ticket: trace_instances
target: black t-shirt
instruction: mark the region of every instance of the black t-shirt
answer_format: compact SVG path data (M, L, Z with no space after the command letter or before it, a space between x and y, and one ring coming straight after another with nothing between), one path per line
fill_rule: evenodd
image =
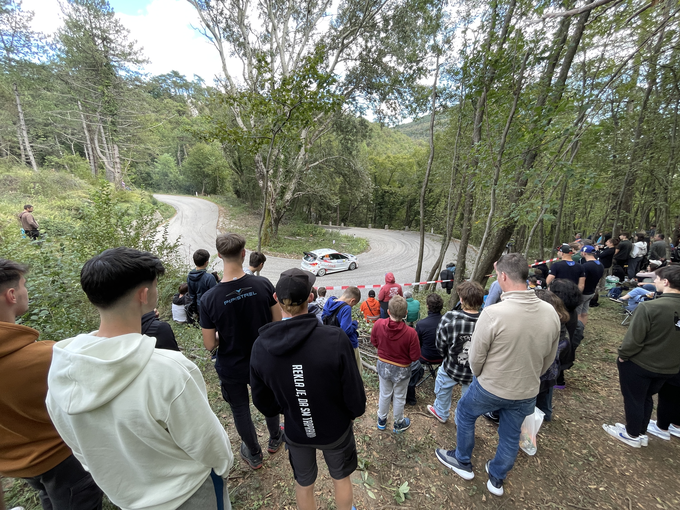
M578 285L580 278L585 276L583 265L577 263L573 261L568 261L562 260L552 264L549 273L557 278L570 280Z
M602 264L605 269L611 267L615 250L615 248L611 247L606 247L599 252L599 260Z
M604 272L604 266L598 261L586 261L583 265L586 278L583 294L586 295L594 294L596 290L597 285L601 278Z
M617 247L619 251L614 257L614 259L620 262L626 264L630 256L632 249L632 244L630 240L626 240L620 242Z
M277 304L273 296L275 290L269 279L247 274L240 278L229 282L221 282L204 294L201 299L200 326L206 329L216 329L219 334L219 344L216 365L216 369L222 381L237 383L249 383L250 359L253 343L258 338L258 329L272 321L271 307Z

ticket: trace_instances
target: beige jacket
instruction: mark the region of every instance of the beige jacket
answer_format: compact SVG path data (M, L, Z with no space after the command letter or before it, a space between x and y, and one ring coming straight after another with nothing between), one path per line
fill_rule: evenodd
M26 231L38 230L39 226L31 213L25 210L18 216L21 222L22 228Z
M540 386L540 376L545 373L555 359L560 335L560 320L553 307L549 304L537 298L533 290L511 291L503 293L501 302L483 310L477 322L472 338L469 354L470 366L480 385L487 391L498 397L510 400L521 400L531 398L538 394Z

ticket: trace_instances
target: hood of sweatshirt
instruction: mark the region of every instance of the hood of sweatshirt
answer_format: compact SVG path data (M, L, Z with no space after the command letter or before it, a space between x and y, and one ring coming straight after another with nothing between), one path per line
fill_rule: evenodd
M181 305L185 303L185 299L184 299L186 294L181 296L181 298L179 293L177 293L173 295L172 303L176 305Z
M406 334L410 327L403 321L395 321L389 318L384 320L388 321L387 322L386 328L389 333L387 339L391 341L398 341Z
M329 315L333 313L337 309L342 306L346 304L345 302L340 300L335 296L329 296L324 306L324 315Z
M189 273L187 277L187 280L191 280L193 282L199 282L207 272L205 269L199 270L194 269L189 272Z
M84 334L58 342L53 348L53 358L48 377L49 392L53 401L68 414L78 414L94 410L108 403L123 391L141 372L149 361L154 351L156 340L138 333L132 333L112 338L98 337L93 334Z
M309 337L320 324L316 316L310 312L306 314L297 316L282 321L270 323L259 329L259 335L257 342L268 352L274 356L280 356L285 355L297 349L306 342Z
M22 325L5 322L0 322L0 358L10 355L30 344L36 342L39 336L39 332L31 328Z
M389 272L385 274L385 283L391 284L395 283L395 278L393 273Z

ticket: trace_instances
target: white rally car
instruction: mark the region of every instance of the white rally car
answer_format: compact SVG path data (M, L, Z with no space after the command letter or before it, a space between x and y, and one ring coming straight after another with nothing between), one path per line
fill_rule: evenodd
M301 263L301 269L311 272L319 277L323 276L327 273L356 269L358 265L357 257L351 254L341 253L331 249L320 249L308 252L304 252L304 256Z

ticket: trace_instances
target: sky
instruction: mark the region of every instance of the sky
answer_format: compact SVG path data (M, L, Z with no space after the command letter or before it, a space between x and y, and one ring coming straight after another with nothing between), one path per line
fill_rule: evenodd
M123 24L130 32L130 38L137 41L137 46L143 48L143 54L150 62L144 66L144 71L153 75L162 74L175 70L192 80L194 73L200 76L208 83L212 83L214 76L219 75L221 67L217 51L208 40L193 28L200 26L200 21L194 8L185 0L109 0L110 4ZM48 35L54 34L63 22L58 0L23 0L23 9L34 11L33 29Z

